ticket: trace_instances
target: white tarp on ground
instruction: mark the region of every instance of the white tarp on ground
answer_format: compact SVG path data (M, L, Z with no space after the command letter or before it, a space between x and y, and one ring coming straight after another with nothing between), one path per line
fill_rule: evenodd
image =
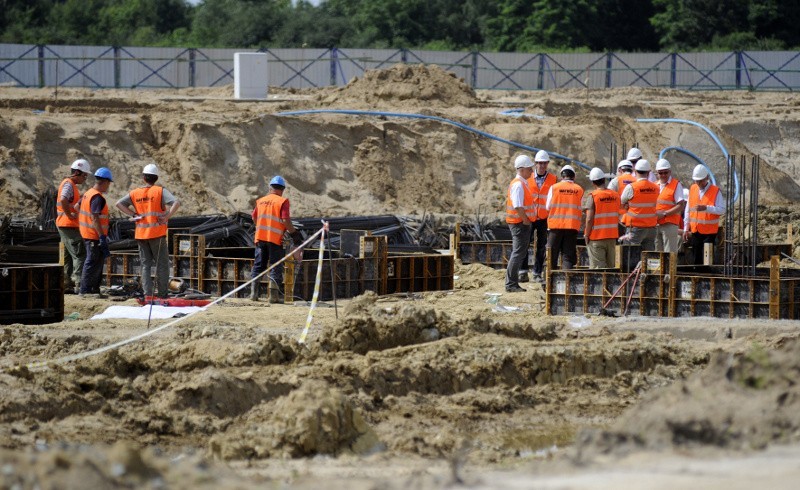
M192 306L190 307L169 307L158 305L152 305L152 313L150 310L150 305L140 306L126 306L117 305L109 307L102 313L93 316L90 320L103 319L112 319L116 318L137 319L164 319L176 317L176 315L187 315L202 310L203 307Z

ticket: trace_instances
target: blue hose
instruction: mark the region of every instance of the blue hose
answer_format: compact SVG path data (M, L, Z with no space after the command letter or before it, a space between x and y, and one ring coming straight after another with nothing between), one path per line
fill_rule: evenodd
M716 185L715 177L713 173L706 163L698 156L692 152L686 149L681 147L671 146L672 147L667 147L661 150L659 154L659 159L664 158L664 155L669 151L674 151L682 153L687 155L697 161L698 163L703 165L709 172L710 177L712 184Z
M416 119L424 119L436 121L451 125L487 138L535 153L541 149L509 140L490 134L456 121L436 116L432 116L420 114L373 111L351 110L325 109L291 111L275 113L276 116L293 116L313 114L339 114L363 116L377 116L394 117ZM550 156L575 164L587 170L591 170L591 167L581 162L565 156L552 152L547 151Z
M730 157L728 151L716 135L707 127L699 123L689 120L669 118L658 119L637 118L636 122L653 123L659 122L664 123L674 123L689 124L700 128L708 134L720 148L727 162L729 170L733 172L734 182L734 195L733 200L734 204L738 200L739 194L739 184L738 175L735 169L731 163Z

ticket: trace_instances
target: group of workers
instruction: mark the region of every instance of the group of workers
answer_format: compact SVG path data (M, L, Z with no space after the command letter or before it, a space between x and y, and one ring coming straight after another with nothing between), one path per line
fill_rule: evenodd
M665 159L658 159L654 170L638 148L632 148L617 166L617 175L613 176L596 167L591 169L588 176L593 188L588 192L575 182L575 168L565 164L560 171L560 181L547 170L550 161L549 154L543 150L538 151L533 160L528 155L518 155L513 162L517 174L508 187L506 203L506 221L512 234L512 252L508 261L505 283L506 292L526 291L519 284L527 280L527 254L531 243L536 244L531 280L542 282L546 252L550 249L550 263L546 266L554 270L561 259L561 269L573 269L577 264L577 248L578 234L582 229L591 268L615 268L617 242L641 246L644 251L678 252L683 242L691 246L688 263L702 264L704 244L716 242L720 218L725 212L725 200L718 187L712 183L708 169L703 165L697 165L692 172L693 183L687 192L672 174L671 163Z
M109 211L106 195L113 180L112 172L104 166L94 171L95 185L82 195L79 188L92 173L90 163L82 157L70 164L70 175L60 183L56 201L56 225L65 250L65 293L72 294L104 296L100 290L105 259L110 255L108 236L109 224ZM144 166L142 173L143 185L132 190L116 202L117 209L135 222L135 237L138 247L141 269L141 282L144 295L149 298L156 292L158 298L166 298L169 293L170 268L167 235L168 221L180 208L180 201L167 189L157 184L161 172L153 162ZM288 233L296 246L302 242L302 234L293 227L290 216L289 200L282 195L287 183L281 176L276 176L269 182L270 192L257 200L252 216L255 226L255 259L251 278L257 278L265 270L284 257L283 241L284 233ZM269 302L280 302L283 287L283 266L280 262L270 270L269 277L274 286L270 288ZM257 302L259 295L259 281L253 281L250 298ZM294 257L300 261L302 252L297 251Z

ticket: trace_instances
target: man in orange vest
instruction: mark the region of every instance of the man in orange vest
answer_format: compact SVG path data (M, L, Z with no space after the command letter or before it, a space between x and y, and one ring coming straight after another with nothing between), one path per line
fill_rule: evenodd
M680 247L681 232L679 226L686 202L684 198L683 187L679 181L671 176L671 163L665 159L659 159L656 164L656 171L659 179L658 183L660 190L656 208L657 222L655 246L657 251L677 253Z
M586 219L584 229L584 236L588 251L590 268L615 268L616 243L619 236L618 225L620 202L619 194L615 191L606 188L606 181L607 175L599 168L595 167L590 171L589 178L594 186L594 190L588 194L588 199L584 208L586 212Z
M560 254L562 257L562 269L573 269L577 264L577 235L581 225L581 203L584 192L582 188L574 182L575 170L569 165L565 165L560 172L562 180L551 187L547 197L546 206L548 213L548 239L547 246L550 250L551 262L549 266L552 270L556 269Z
M627 208L627 215L628 233L631 237L630 244L641 245L643 251L651 251L655 250L656 227L657 223L656 208L660 190L658 185L648 180L651 169L648 160L640 160L634 165L638 180L626 187L621 196L621 204Z
M75 294L80 284L82 270L86 255L85 248L79 228L79 204L81 195L78 186L85 183L87 176L92 172L89 162L84 159L77 159L71 165L71 174L61 182L57 194L56 210L57 214L56 223L61 242L67 255L64 260L64 272L65 294Z
M168 221L176 212L180 206L180 201L169 191L161 186L155 185L161 173L153 162L144 167L142 176L145 186L132 190L129 194L117 201L116 206L122 213L135 219L135 237L139 251L143 288L145 296L152 296L154 291L152 272L153 265L155 265L156 289L159 298L166 298L169 292L168 287L170 274L169 267L169 248L167 240Z
M291 221L289 200L282 196L287 184L282 176L276 176L269 182L270 192L256 201L256 205L252 213L253 220L256 227L255 238L255 259L252 271L251 278L257 277L266 269L284 257L283 239L284 233L288 232L296 246L303 242L302 234L293 225ZM269 277L271 284L269 291L269 303L280 303L283 285L283 264L281 263L269 272ZM258 301L260 280L252 282L250 300ZM302 256L295 255L296 260L301 260Z
M511 181L507 191L506 208L506 221L512 234L512 253L508 260L505 283L506 292L523 292L527 290L519 286L519 272L523 258L527 255L527 251L530 245L531 233L531 223L536 217L535 198L528 180L532 176L534 164L528 155L520 155L515 158L516 177Z
M534 197L535 214L532 221L530 244L535 244L535 254L534 259L532 281L543 282L542 275L544 267L547 237L547 221L548 213L546 209L546 201L549 190L557 181L556 176L546 170L550 161L548 152L540 149L536 154L534 159L535 169L530 178L526 179ZM520 282L524 282L527 277L528 261L528 248L525 248L525 255L522 260L520 274Z
M101 298L100 286L102 278L104 259L110 255L108 244L108 236L109 216L107 202L104 195L108 190L113 180L111 172L107 167L100 167L94 174L96 181L92 189L86 192L81 201L79 215L79 227L86 251L86 257L83 267L79 291L81 295L96 294Z
M689 191L688 205L684 213L684 240L690 243L693 257L689 258L689 264L703 264L703 249L705 243L715 243L719 229L720 216L725 213L726 207L724 198L718 187L710 182L709 172L705 166L699 164L694 168L692 177L694 182Z
M633 164L627 159L619 162L617 168L617 176L610 181L608 185L608 189L616 191L620 198L626 187L636 181L636 177L632 174L633 170ZM619 215L619 223L618 230L619 234L624 234L627 227L626 209L620 206Z

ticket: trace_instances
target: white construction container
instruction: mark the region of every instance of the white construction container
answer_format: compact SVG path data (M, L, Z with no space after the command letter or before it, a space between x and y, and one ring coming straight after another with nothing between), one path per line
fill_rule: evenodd
M234 97L237 99L266 99L268 90L268 65L267 67L268 55L265 53L256 53L248 52L246 53L234 53Z

